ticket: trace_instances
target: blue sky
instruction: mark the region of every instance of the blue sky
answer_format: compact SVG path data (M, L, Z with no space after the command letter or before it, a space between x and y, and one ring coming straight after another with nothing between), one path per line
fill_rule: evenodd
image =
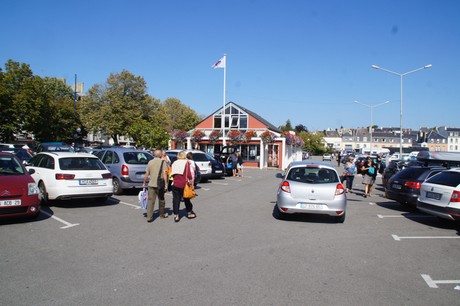
M458 118L460 91L460 1L393 0L377 1L244 0L222 1L215 0L121 1L61 1L3 0L0 22L0 62L2 66L9 59L30 64L34 73L42 76L65 77L70 85L76 74L87 90L96 83L104 83L110 73L117 73L125 69L146 79L150 95L162 100L174 96L202 115L209 115L223 105L223 69L211 69L212 64L227 53L227 101L233 101L257 113L278 127L289 119L293 125L304 124L310 130L345 127L361 127L370 125L370 108L354 103L354 99L370 106L389 100L388 104L374 108L373 123L379 126L399 127L400 99L400 77L370 67L374 64L399 73L404 73L432 63L431 68L403 77L403 126L416 129L422 126L440 126L460 127Z

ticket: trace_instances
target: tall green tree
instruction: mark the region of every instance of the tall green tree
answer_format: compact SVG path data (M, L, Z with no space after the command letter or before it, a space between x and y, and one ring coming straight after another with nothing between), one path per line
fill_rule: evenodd
M292 131L293 129L290 119L289 118L286 122L286 124L279 127L280 130L284 132L287 131Z
M21 132L23 124L23 119L20 114L24 111L17 97L22 94L21 93L25 84L33 78L33 73L29 65L17 62L9 59L5 65L5 71L0 70L0 139L4 142L8 142L14 139L14 134Z
M112 73L104 84L97 84L90 88L86 97L81 104L80 110L80 114L86 114L82 117L84 126L91 131L99 131L111 136L116 143L119 136L126 136L130 134L130 130L133 125L137 124L148 117L150 107L152 100L147 91L146 81L142 77L133 75L130 71L124 70L120 73Z
M36 140L41 141L70 141L74 132L81 124L77 113L74 108L74 103L71 93L72 89L60 80L53 78L34 76L34 78L27 81L21 92L17 97L17 100L21 106L21 117L25 120L22 128L34 134Z
M193 110L189 107L182 103L179 99L175 98L168 98L163 102L163 106L168 117L168 130L170 131L176 129L186 130L186 131L194 129L196 125L200 122L200 118L198 114Z
M325 149L323 139L324 134L319 132L314 133L310 133L305 131L301 131L298 135L302 138L305 144L304 149L309 151L316 155L325 153Z

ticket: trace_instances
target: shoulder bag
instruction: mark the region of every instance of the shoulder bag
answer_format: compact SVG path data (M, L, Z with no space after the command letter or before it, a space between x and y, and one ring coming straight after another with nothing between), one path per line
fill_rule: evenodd
M188 180L188 173L190 165L187 161L186 165L185 176L187 182L184 188L183 197L183 198L187 199L191 199L195 197L196 194L195 193L194 187Z
M163 176L162 177L163 172L163 168L164 160L162 160L160 167L159 174L158 172L157 184L157 188L162 190L163 189L165 188L165 182Z

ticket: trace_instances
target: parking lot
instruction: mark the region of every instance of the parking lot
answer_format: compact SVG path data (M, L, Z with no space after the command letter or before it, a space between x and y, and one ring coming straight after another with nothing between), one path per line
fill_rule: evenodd
M50 208L44 208L38 220L0 221L0 259L0 300L2 305L434 305L460 305L460 224L401 208L399 204L385 199L380 185L370 198L362 198L363 187L360 175L355 178L356 193L348 194L347 218L343 225L326 216L294 216L286 220L277 220L273 215L279 178L275 178L276 170L245 169L244 177L229 177L200 184L197 198L192 200L197 219L186 219L183 203L181 221L175 224L172 217L148 223L138 203L137 192L113 197L105 204L88 201L54 202ZM166 196L167 212L172 213L172 198L170 192Z

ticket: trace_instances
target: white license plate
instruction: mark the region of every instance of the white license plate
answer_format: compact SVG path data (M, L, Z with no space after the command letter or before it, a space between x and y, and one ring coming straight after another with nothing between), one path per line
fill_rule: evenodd
M18 200L4 200L0 201L0 206L19 206L21 205L21 201L20 199Z
M303 209L320 210L324 209L324 205L320 204L303 203L301 203L297 205L299 206Z
M432 198L430 199L440 200L442 195L442 194L431 192L427 191L429 192L426 192L426 198Z
M207 174L207 170L200 170L200 173L203 174Z
M215 173L222 173L222 170L216 170Z
M99 181L95 179L81 179L79 182L80 185L98 185L98 183Z
M392 187L392 188L400 190L402 187L402 186L397 184L393 184Z

